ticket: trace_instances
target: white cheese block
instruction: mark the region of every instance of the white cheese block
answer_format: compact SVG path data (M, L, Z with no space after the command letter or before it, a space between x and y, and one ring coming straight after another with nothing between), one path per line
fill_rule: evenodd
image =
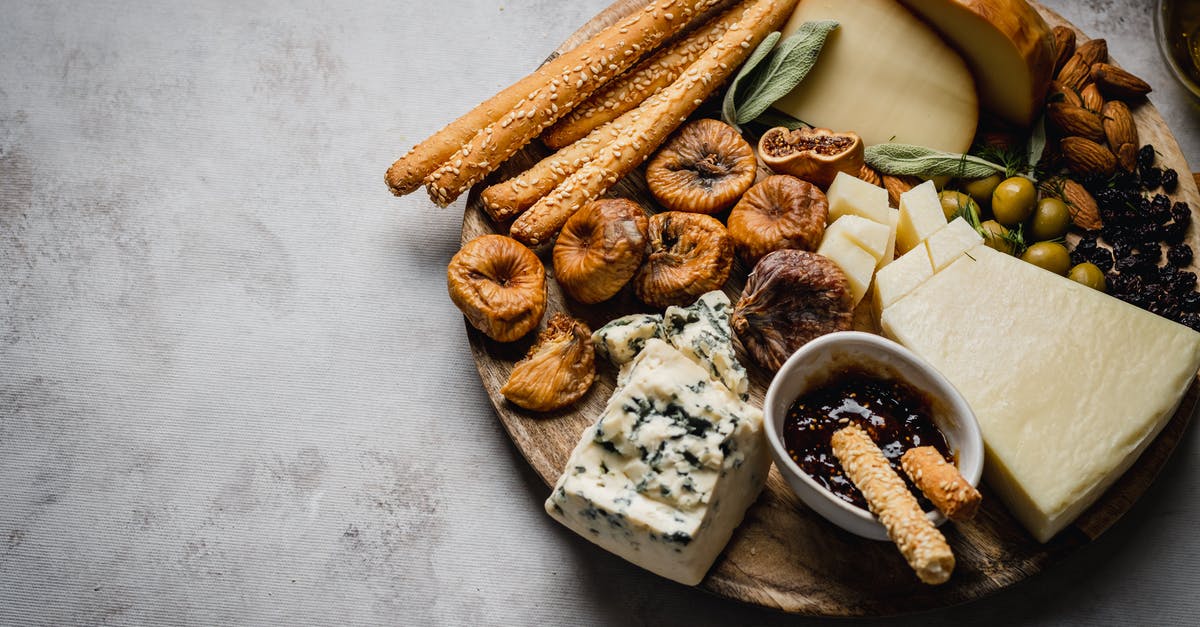
M977 246L882 312L883 331L930 362L963 393L978 417L986 449L985 478L1034 537L1044 543L1069 524L1104 492L1134 461L1166 423L1200 368L1200 333L985 246Z
M900 213L897 229L896 249L905 254L947 224L944 211L940 203L933 181L926 181L901 194L899 204Z
M906 295L933 275L934 271L927 250L923 247L918 247L896 259L890 264L877 272L874 287L874 303L876 312L880 312Z
M940 271L967 251L982 243L984 238L964 219L960 217L955 219L926 239L925 243L934 272Z
M736 359L732 341L732 334L729 320L732 307L728 296L718 289L702 295L693 305L686 307L669 306L662 317L665 337L672 345L686 356L709 371L710 375L744 400L748 397L749 380L746 370Z
M832 223L826 230L823 237L844 236L868 252L875 258L876 264L882 259L886 251L892 230L891 226L886 223L878 223L856 215L844 215Z
M898 209L889 208L888 216L890 229L888 242L883 255L880 260L877 268L881 268L889 264L895 260L896 240L896 236L899 220L899 213Z
M869 183L840 171L826 192L826 196L829 207L827 220L832 223L844 215L856 215L881 224L888 224L888 198L886 189Z
M833 19L841 26L830 34L813 69L793 91L775 103L775 108L816 126L858 133L867 145L895 142L914 144L960 153L968 151L979 119L974 79L964 61L936 32L894 0L802 0L784 29L785 38L807 21Z
M596 423L585 430L545 506L550 515L586 539L643 568L688 586L699 583L764 485L771 462L766 448L761 411L743 402L710 379L706 371L662 340L651 339L632 364L628 383L614 394Z
M831 234L826 234L816 253L827 257L839 266L847 277L855 306L861 301L870 286L877 262L876 258L853 241L843 232L835 232Z

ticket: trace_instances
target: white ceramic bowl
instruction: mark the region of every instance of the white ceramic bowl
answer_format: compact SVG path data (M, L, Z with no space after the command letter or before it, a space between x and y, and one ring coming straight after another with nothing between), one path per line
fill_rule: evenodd
M764 409L768 437L775 464L792 489L804 503L830 521L850 532L869 539L888 540L885 529L871 513L848 503L824 488L800 468L788 455L783 439L783 425L788 409L795 399L811 389L828 382L831 372L856 365L869 373L906 382L929 399L934 423L944 434L962 475L973 485L978 485L984 461L982 441L976 417L963 397L940 373L919 357L899 344L879 336L860 332L839 332L826 335L808 343L790 357L775 376L766 394ZM926 514L936 526L945 522L945 517L935 510Z

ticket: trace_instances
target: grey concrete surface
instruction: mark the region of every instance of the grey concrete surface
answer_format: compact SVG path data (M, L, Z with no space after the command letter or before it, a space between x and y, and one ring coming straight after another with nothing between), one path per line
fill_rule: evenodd
M0 0L0 625L410 624L415 625L615 624L807 624L813 622L731 603L644 573L572 536L540 511L546 492L496 423L471 361L460 316L445 295L444 267L457 248L461 205L436 210L421 194L395 200L381 184L385 168L401 151L528 70L607 1L378 2L201 0L197 2ZM895 621L900 624L1193 624L1200 608L1195 590L1200 553L1200 442L1193 427L1153 488L1109 534L1051 571L983 601ZM1156 86L1154 96L1194 163L1200 159L1197 107L1169 79L1152 42L1147 0L1046 0L1089 32L1108 37L1113 55Z

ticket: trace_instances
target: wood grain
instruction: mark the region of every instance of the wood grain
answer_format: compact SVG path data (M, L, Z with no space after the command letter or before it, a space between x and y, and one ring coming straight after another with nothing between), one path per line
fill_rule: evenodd
M764 491L700 587L723 597L799 614L830 616L874 616L904 613L957 604L984 597L1042 571L1100 535L1129 510L1154 479L1185 432L1200 395L1200 385L1193 383L1172 419L1135 465L1071 526L1045 545L1034 541L985 485L983 507L974 521L943 526L959 562L950 583L935 587L921 585L891 544L866 540L842 531L803 505L773 468ZM497 344L467 325L472 353L501 423L536 472L552 486L582 432L600 413L613 390L615 371L606 363L600 365L596 383L580 402L562 411L535 415L507 403L498 391L535 336L510 344ZM484 233L507 232L507 224L494 224L482 209L479 194L485 184L517 174L549 152L533 144L513 157L488 181L470 192L462 230L463 242ZM553 280L549 282L547 319L554 311L567 311L595 328L622 314L654 311L637 300L628 288L610 301L597 306L583 306L566 298ZM1154 107L1146 102L1133 109L1142 142L1155 144L1162 162L1182 173L1191 172L1173 137ZM555 54L575 46L590 35L645 5L645 0L618 0L569 38ZM639 170L619 182L609 195L636 199L649 208L654 206ZM760 406L771 376L743 359L751 367L751 400ZM1182 175L1175 198L1200 208L1196 178ZM742 289L747 269L738 265L724 289L735 301ZM1052 26L1068 23L1054 12L1033 4ZM538 251L553 279L548 248ZM1188 238L1194 247L1200 242L1194 221ZM864 316L858 326L870 326Z

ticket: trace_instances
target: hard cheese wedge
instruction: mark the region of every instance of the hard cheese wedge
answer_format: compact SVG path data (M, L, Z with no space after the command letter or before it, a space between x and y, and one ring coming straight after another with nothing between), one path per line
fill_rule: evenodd
M889 209L888 213L890 230L888 243L885 248L885 251L878 264L877 268L881 268L889 264L895 260L896 240L896 236L899 220L899 211L896 209Z
M987 453L985 478L1034 537L1044 543L1069 524L1101 495L1132 463L1165 424L1200 368L1200 333L984 246L977 246L882 312L883 331L930 362L962 392L978 417Z
M874 302L877 312L881 312L886 308L908 294L926 280L933 276L934 271L927 251L922 247L917 247L893 261L891 264L879 270L875 279Z
M947 224L933 181L926 181L900 195L900 212L898 225L896 247L902 253L906 253Z
M826 233L817 252L835 262L842 270L848 280L855 306L861 301L870 286L877 262L877 258L865 250L843 232Z
M616 391L596 423L585 430L545 506L550 515L585 538L635 564L677 582L692 585L700 582L763 487L771 463L766 448L761 411L739 400L710 378L705 370L660 339L650 339L632 364L627 383Z
M877 264L885 254L892 231L890 225L878 223L855 215L844 215L836 220L826 229L824 237L839 236L844 236L872 255Z
M955 219L926 239L925 244L934 272L940 271L964 253L983 242L982 236L961 217Z
M830 34L813 69L795 89L774 104L778 109L817 126L856 132L867 145L894 142L914 144L960 153L968 151L979 119L974 80L965 62L935 31L894 0L802 0L783 31L786 38L805 22L815 20L836 20L840 27Z
M840 171L826 192L827 201L829 205L828 220L833 222L846 215L853 215L865 218L877 223L885 224L889 223L888 206L887 190Z

